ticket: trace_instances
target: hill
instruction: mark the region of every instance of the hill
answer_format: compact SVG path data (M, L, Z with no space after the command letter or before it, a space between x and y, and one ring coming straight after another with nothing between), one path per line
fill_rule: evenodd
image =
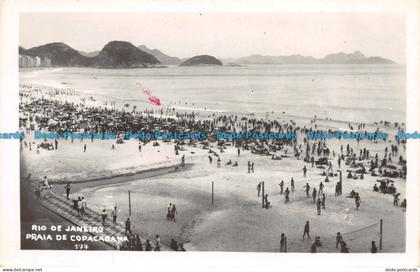
M154 56L155 57L159 60L161 64L168 65L179 65L182 61L182 60L176 57L169 56L161 52L160 50L156 49L150 49L144 45L139 45L138 48L143 51Z
M195 56L181 63L180 66L214 66L212 65L220 66L224 64L219 60L212 56L208 55L198 55L200 56Z
M151 55L139 49L132 44L128 42L122 41L112 41L107 44L103 48L96 57L93 58L94 62L93 63L94 66L102 68L141 68L160 63L158 59Z
M88 66L93 62L88 58L82 55L76 50L65 44L60 42L50 43L41 46L35 47L25 50L23 48L18 51L23 52L27 55L34 56L38 56L42 58L46 57L50 59L52 66Z

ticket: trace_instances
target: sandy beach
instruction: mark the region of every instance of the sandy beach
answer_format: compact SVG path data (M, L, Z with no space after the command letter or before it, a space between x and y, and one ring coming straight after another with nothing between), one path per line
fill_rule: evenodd
M327 184L321 169L303 161L304 153L297 159L294 155L294 148L301 145L304 150L304 133L299 133L295 145L284 145L282 149L271 154L288 155L281 160L273 160L271 156L253 153L251 149L242 148L239 157L235 146L226 145L223 154L215 141L206 150L200 145L185 145L177 156L174 151L176 143L159 141L159 146L154 146L153 142L143 143L140 152L138 148L139 141L132 139L118 145L115 140L58 140L58 149L48 150L40 148L39 155L35 147L45 140L27 137L21 151L21 157L28 175L35 181L47 176L55 191L64 194L64 183L69 182L74 185L70 197L84 196L90 208L99 211L104 208L110 210L116 205L119 210L119 220L123 221L128 215L128 190L131 194L133 231L146 237L153 237L159 233L163 244L169 244L172 238L184 244L187 250L212 251L233 251L278 252L281 232L288 236L288 252L309 252L314 236L320 236L323 244L317 251L322 252L337 252L335 238L336 232L341 232L351 252L369 252L370 241L379 241L379 219L384 221L383 252L405 252L405 213L402 208L393 206L393 195L373 192L373 187L381 177L365 174L363 179L346 178L348 171L357 169L342 162L340 169L343 173L343 196L335 197L335 186L339 179L338 175L332 176ZM327 157L332 164L332 173L338 174L337 159L341 153L340 147L349 145L357 156L363 147L369 150L372 158L376 153L381 160L384 156L386 147L396 143L393 137L397 131L397 127L371 123L362 128L372 133L378 127L391 136L386 142L382 141L332 139L326 141L330 153ZM303 186L307 183L316 190L321 181L325 184L326 207L319 216L311 198L306 198ZM349 124L340 120L316 120L317 129L346 130ZM158 173L152 176L138 176L144 171L178 167L184 154L188 167L169 173ZM42 94L32 94L32 101L41 97L62 102L89 101L77 95L69 97L50 97L42 90ZM265 181L265 191L273 208L267 209L261 207L261 197L257 197L256 187L260 181ZM295 191L290 193L290 202L286 205L278 183L284 179L284 188L289 187L292 176L295 181ZM166 210L169 203L175 203L178 211L176 223L166 219ZM392 178L402 201L405 197L405 178ZM298 129L313 127L312 119L296 118L292 121ZM265 121L276 120L281 123L287 123L291 121L280 118L281 112L258 117ZM354 198L345 198L353 189L361 195L361 207L356 211ZM305 221L311 221L311 240L301 240ZM222 165L217 167L216 156L209 162L209 149L217 151ZM399 145L399 152L391 157L393 161L398 161L398 155L405 157L403 145ZM254 163L254 173L248 173L246 164L250 161ZM214 181L214 206L211 202L211 185ZM237 167L225 164L230 160L239 163ZM84 107L95 106L94 98ZM308 170L305 178L302 169L305 164ZM369 160L362 161L368 170ZM33 145L31 152L27 145L30 141Z

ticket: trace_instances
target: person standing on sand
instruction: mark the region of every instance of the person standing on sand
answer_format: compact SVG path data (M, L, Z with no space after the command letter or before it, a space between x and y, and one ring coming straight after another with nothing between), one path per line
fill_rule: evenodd
M360 195L359 197L359 193L356 193L355 198L356 210L358 210L360 206L361 200Z
M184 154L181 158L181 167L184 167L185 165L185 156Z
M286 241L285 234L283 233L281 233L280 246L280 252L286 252Z
M250 161L248 161L248 173L250 173L251 165Z
M317 194L317 192L315 188L313 188L312 195L313 199L313 203L315 203Z
M112 212L113 224L116 224L117 222L117 212L118 212L117 210L117 206L114 206L114 208Z
M176 218L177 210L175 204L172 205L171 216L173 221L176 222Z
M83 196L81 202L82 200L82 215L86 215L87 205L86 201L84 197Z
M341 245L341 243L343 240L342 236L340 232L337 232L336 239L336 248L338 248L338 245Z
M285 203L286 205L289 201L290 200L289 197L290 192L288 186L285 191Z
M295 187L293 177L291 179L291 192L294 192Z
M57 139L53 140L55 141L55 150L59 149L58 148L58 143Z
M257 186L256 191L257 189L257 196L260 197L261 187L261 183L262 185L261 181Z
M210 165L212 164L212 160L213 160L211 156L210 155L208 156Z
M132 234L131 227L131 223L130 218L127 218L126 222L125 223L125 233L126 235L128 231L129 232L131 236Z
M107 216L106 209L103 209L101 214L102 222L102 223L105 228L105 224Z
M67 200L69 200L69 196L71 187L69 181L66 186L64 188L66 192L66 196Z
M160 239L159 235L156 235L155 243L155 247L154 251L160 251Z
M325 204L326 198L324 192L322 195L322 204L321 202L322 209L325 209Z
M317 207L317 214L320 215L321 215L321 200L318 198L316 205Z
M310 240L310 236L309 231L310 233L310 228L309 221L306 221L304 228L303 239L303 241L306 234L308 238L308 240Z
M86 152L86 148L87 148L85 143L84 146L84 152Z
M306 165L303 167L303 176L306 177L307 170Z
M310 187L308 183L307 182L305 186L304 186L306 194L306 197L309 198L309 195Z
M311 159L311 166L313 169L314 165L314 156L312 156Z
M251 170L253 174L254 172L254 162L252 162L251 165Z
M237 150L238 156L239 158L240 155L240 148L239 146Z
M324 184L323 185L322 180L319 185L319 189L318 193L320 196L323 192Z
M279 183L280 189L280 195L284 194L283 193L284 181L283 180Z

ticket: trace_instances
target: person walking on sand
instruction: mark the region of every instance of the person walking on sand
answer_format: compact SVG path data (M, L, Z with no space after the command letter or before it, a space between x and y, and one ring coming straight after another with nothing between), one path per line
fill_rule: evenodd
M257 186L256 191L257 189L257 196L260 197L261 187L261 183L262 185L261 181Z
M307 170L306 165L303 167L303 176L306 177Z
M310 233L309 235L310 231L310 226L309 221L306 221L304 228L303 239L304 240L306 234L308 238L309 241L310 239Z
M132 234L131 227L131 223L130 218L127 218L126 222L125 220L125 233L126 235L128 231L129 232L131 236Z
M84 146L84 152L86 152L86 148L87 148L85 143Z
M67 200L69 200L69 196L71 188L69 181L64 188L66 192L66 196Z
M280 195L284 194L283 193L284 182L282 179L280 183L279 182L280 190Z

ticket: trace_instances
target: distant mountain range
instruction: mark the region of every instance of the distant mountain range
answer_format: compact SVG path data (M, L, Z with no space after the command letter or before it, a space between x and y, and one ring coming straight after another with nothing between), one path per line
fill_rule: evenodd
M129 42L121 41L112 41L107 44L104 47L97 55L92 57L86 56L87 53L83 54L67 45L63 43L51 43L36 47L31 48L27 50L21 47L19 49L19 54L33 56L38 56L42 58L50 58L52 66L77 67L119 68L141 68L148 67L160 64L159 60L155 57L139 49Z
M391 60L379 57L367 57L359 51L355 51L354 53L347 54L342 52L334 54L330 54L321 59L317 59L313 57L309 56L296 55L282 56L274 56L252 55L247 57L237 58L229 58L221 60L225 63L250 64L396 64Z
M167 65L195 66L198 65L222 65L222 62L229 65L254 64L396 64L391 60L380 57L367 57L359 51L348 54L342 52L328 55L323 58L318 59L310 56L295 55L283 56L274 56L254 55L238 58L228 58L219 60L212 56L206 55L202 55L187 59L182 59L167 55L157 49L150 49L143 45L137 47L130 43L125 41L111 41L100 51L86 52L78 51L63 43L59 42L51 43L27 49L19 46L19 54L23 55L36 56L43 58L50 58L52 66L77 67L119 68L134 68L155 67L160 64Z

